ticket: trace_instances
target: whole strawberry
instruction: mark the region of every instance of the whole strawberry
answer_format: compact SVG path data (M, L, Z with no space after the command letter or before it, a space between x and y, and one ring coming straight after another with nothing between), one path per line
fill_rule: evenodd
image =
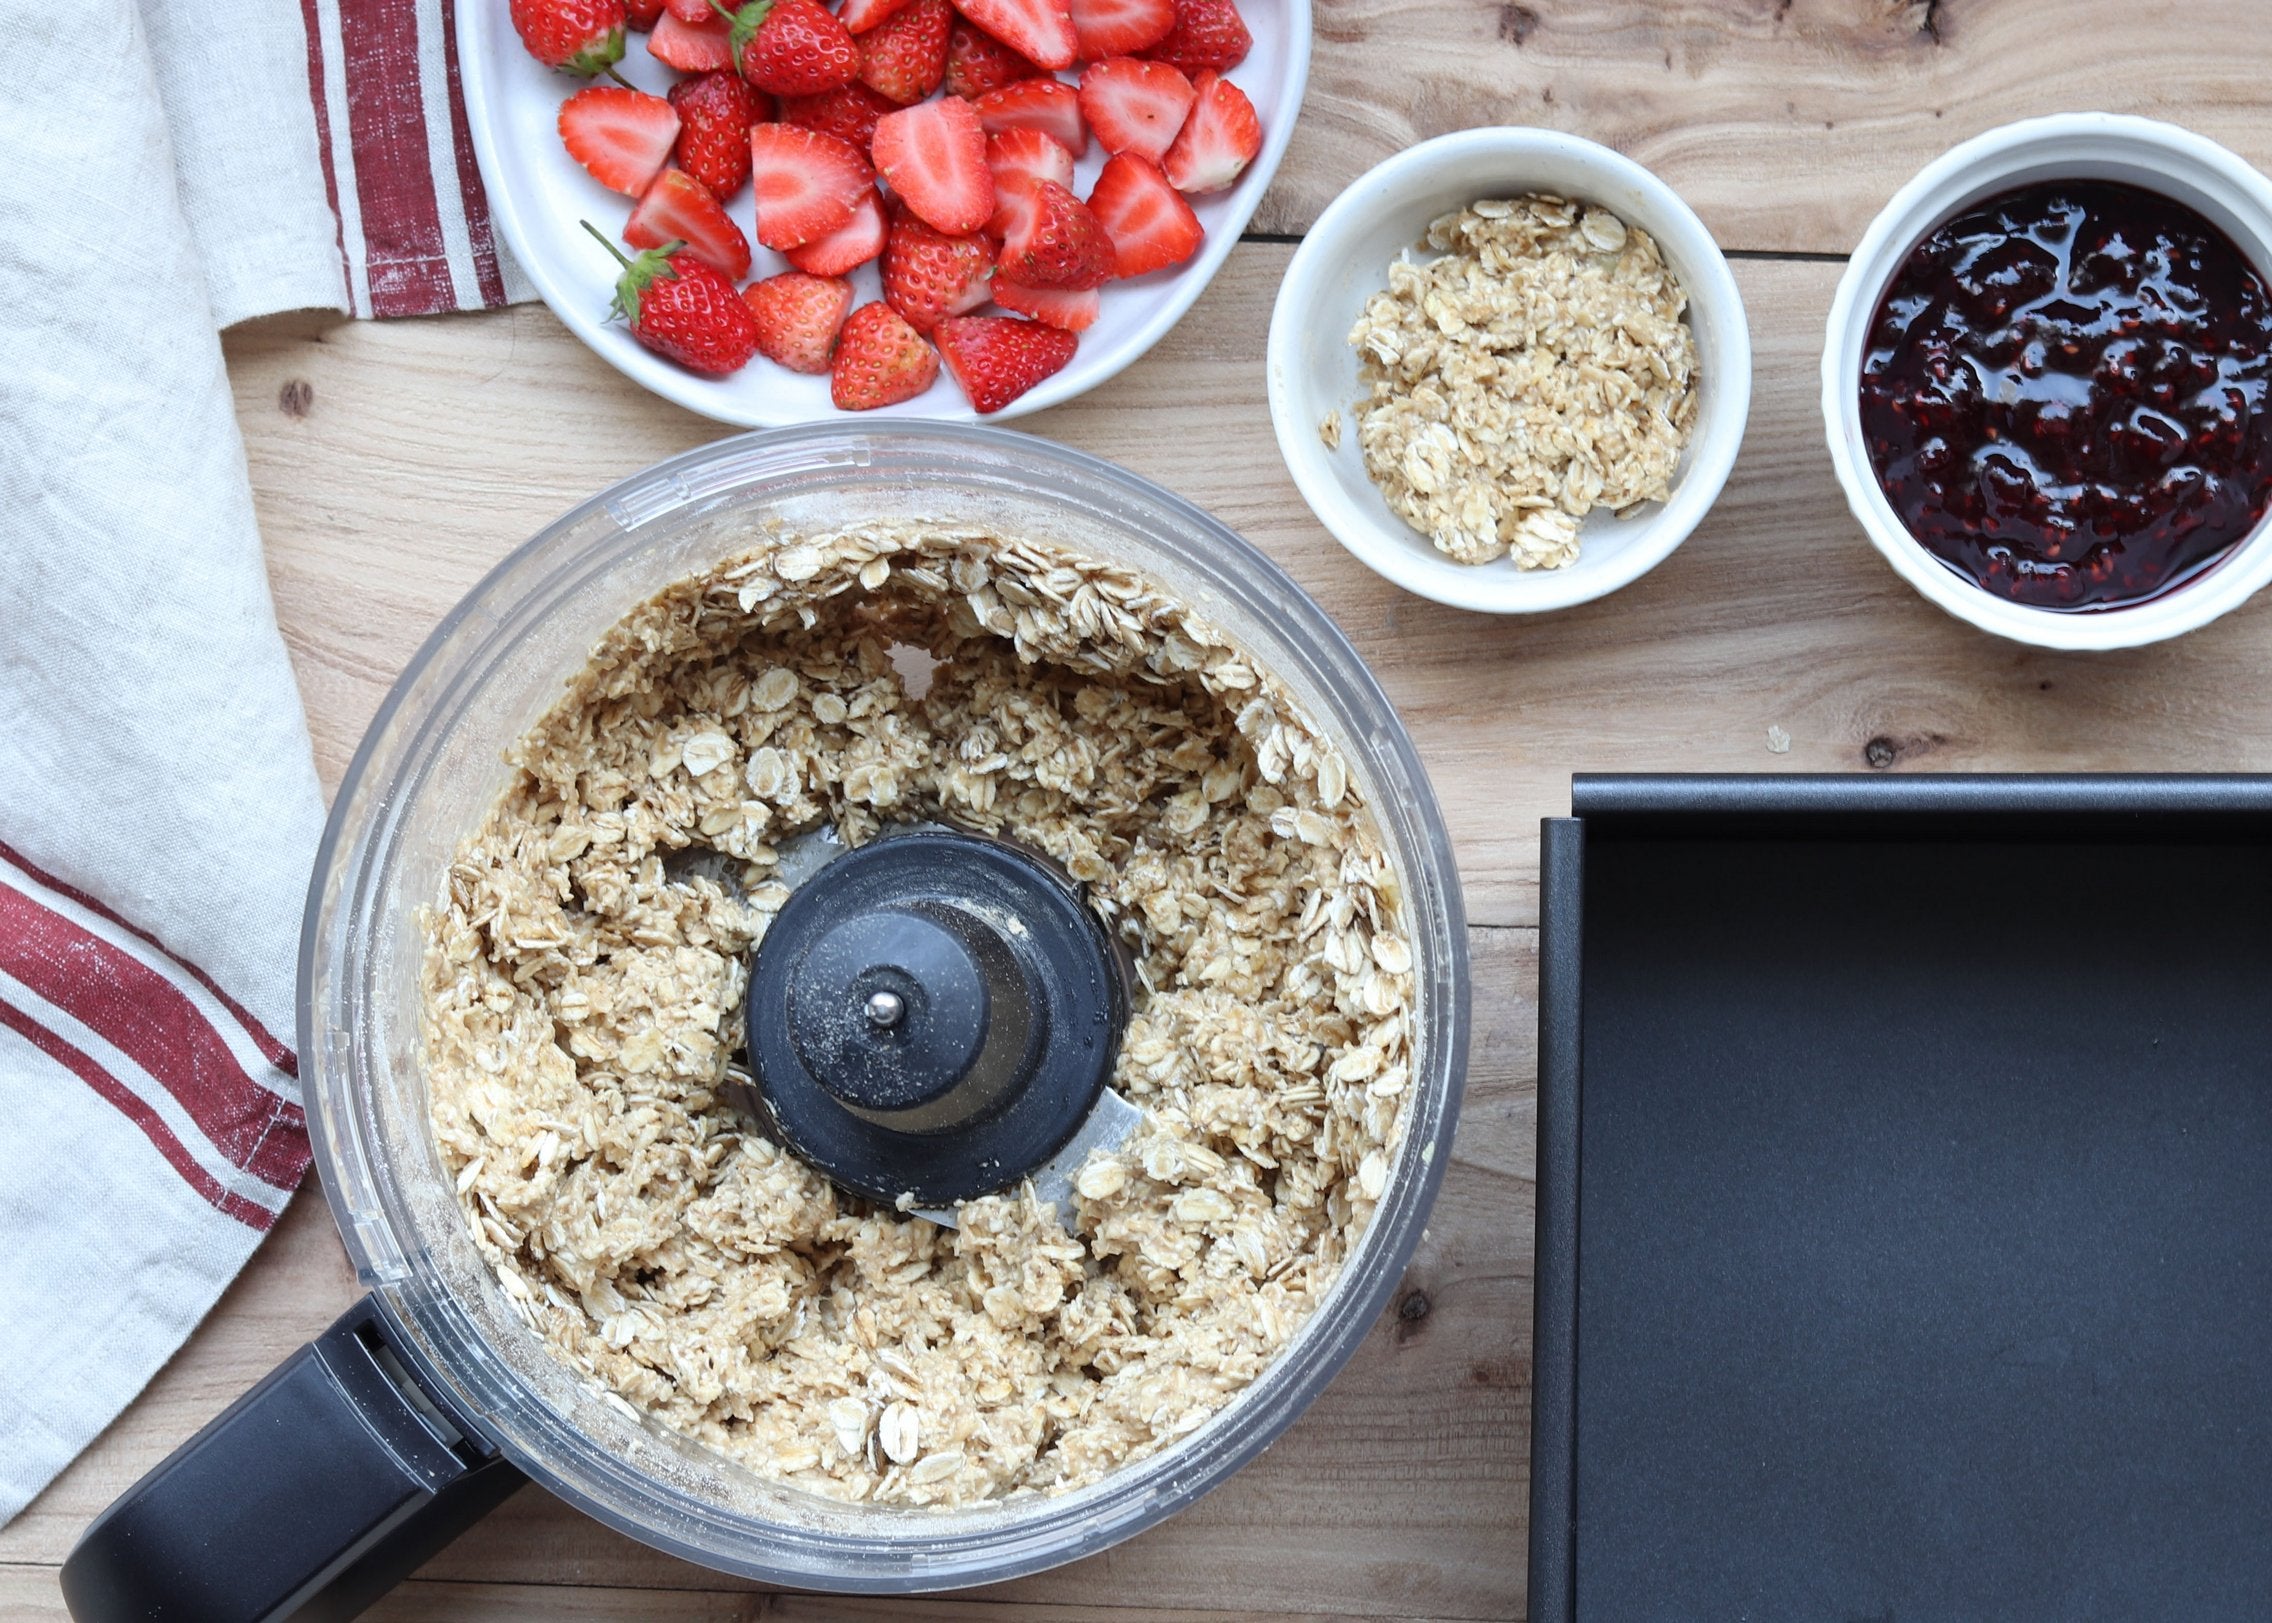
M861 58L859 80L898 105L918 103L939 88L944 75L947 43L955 13L947 0L911 0L907 6L859 39Z
M831 365L831 402L842 411L869 410L902 402L925 392L936 378L940 360L925 341L891 306L877 301L854 311L843 327Z
M1253 41L1234 0L1177 0L1175 24L1166 37L1140 54L1147 59L1171 64L1189 77L1202 71L1227 72L1245 59Z
M881 271L885 299L918 333L929 333L943 317L964 313L986 302L994 255L981 237L940 233L905 208L899 208L892 219Z
M812 96L846 85L856 77L860 64L859 46L841 21L815 0L749 0L731 13L717 0L709 2L732 22L732 46L743 77L756 87L782 96Z
M748 363L758 347L757 320L729 277L670 243L628 259L588 221L583 225L625 268L617 283L613 311L625 318L634 337L649 349L698 373L715 376L733 373Z
M510 0L510 14L514 27L531 54L547 66L581 77L596 76L623 58L627 20L625 0Z
M767 109L761 96L733 70L718 70L681 80L668 91L669 102L678 113L682 125L677 140L678 165L722 199L729 197L747 180L751 168L750 127L764 118Z

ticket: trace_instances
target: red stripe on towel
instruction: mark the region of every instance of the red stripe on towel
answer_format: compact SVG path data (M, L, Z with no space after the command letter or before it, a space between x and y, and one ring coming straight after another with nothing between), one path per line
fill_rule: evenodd
M335 220L335 238L340 258L343 300L352 303L350 268L345 243L332 138L318 0L300 0L307 45L310 97L327 200Z
M260 1023L200 967L168 949L155 935L133 924L91 896L31 863L4 842L0 842L0 860L13 866L37 884L72 901L151 946L191 976L229 1012L255 1044L259 1051L285 1075L298 1077L296 1055L266 1031Z
M0 1024L18 1033L62 1068L69 1071L138 1127L162 1156L197 1194L216 1209L260 1233L274 1225L277 1215L225 1188L200 1166L160 1118L144 1101L106 1072L92 1058L21 1011L0 1002Z
M488 307L504 306L506 299L485 189L479 172L462 95L455 18L456 0L440 0L440 15L447 69L446 95L461 204L466 220L481 300Z
M343 0L340 10L351 144L373 314L380 316L425 314L457 308L431 176L415 0Z
M171 982L132 955L14 889L0 885L0 970L113 1045L177 1100L216 1150L233 1165L282 1191L297 1188L312 1155L301 1108L254 1081L198 1007Z

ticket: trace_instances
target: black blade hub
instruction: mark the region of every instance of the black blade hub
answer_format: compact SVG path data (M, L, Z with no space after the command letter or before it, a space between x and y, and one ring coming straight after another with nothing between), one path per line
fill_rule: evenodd
M770 927L752 962L747 1010L753 1096L743 1101L783 1144L844 1188L879 1201L938 1207L1013 1186L1062 1148L1085 1120L1109 1077L1127 1017L1127 989L1114 946L1069 879L1043 856L1007 842L930 824L885 834L829 862L796 890Z

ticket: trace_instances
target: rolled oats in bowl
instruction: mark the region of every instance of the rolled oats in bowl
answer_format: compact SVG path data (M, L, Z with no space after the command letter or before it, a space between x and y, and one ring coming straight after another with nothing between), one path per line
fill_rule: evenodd
M513 753L514 779L450 864L445 893L425 917L424 1058L432 1128L473 1238L519 1313L555 1356L607 1392L763 1474L837 1500L948 1507L1083 1487L1195 1430L1269 1366L1324 1298L1385 1190L1413 1075L1414 966L1397 875L1349 765L1269 674L1156 585L1126 568L978 527L881 525L771 535L625 615ZM1138 993L1111 1084L1148 1116L1135 1138L1081 1168L1073 1224L1025 1190L965 1202L955 1229L847 1196L765 1137L727 1101L749 953L788 896L773 872L783 842L826 824L857 845L891 824L930 820L1013 837L1053 857L1131 954Z
M1665 500L1697 416L1697 353L1683 289L1649 235L1603 208L1542 193L1477 203L1432 221L1419 246L1433 258L1400 257L1350 333L1367 393L1352 413L1364 466L1392 509L1456 563L1485 564L1509 555L1519 569L1559 569L1577 560L1582 518L1599 507L1625 515L1647 502Z

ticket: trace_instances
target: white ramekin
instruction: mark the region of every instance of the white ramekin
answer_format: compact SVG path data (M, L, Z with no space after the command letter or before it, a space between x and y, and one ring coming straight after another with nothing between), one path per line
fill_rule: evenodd
M1278 443L1297 486L1322 523L1356 557L1395 584L1439 603L1492 614L1567 608L1625 586L1667 557L1700 522L1726 482L1744 431L1752 389L1750 339L1741 299L1722 253L1695 214L1669 187L1635 162L1595 143L1543 128L1493 127L1454 133L1419 144L1377 166L1342 192L1310 229L1286 272L1273 313L1267 352L1268 396ZM1699 413L1669 499L1622 520L1603 510L1584 521L1580 559L1561 571L1521 571L1505 560L1478 566L1455 564L1390 509L1365 472L1352 413L1365 394L1348 336L1366 300L1386 286L1388 267L1440 215L1480 199L1509 197L1544 191L1600 204L1652 236L1685 289L1699 354ZM1318 430L1328 412L1341 414L1340 449L1328 450Z
M2238 606L2272 578L2272 514L2243 539L2214 569L2170 594L2133 607L2092 611L2058 611L2017 604L1976 586L1949 569L1909 534L1885 497L1870 462L1860 426L1859 379L1867 334L1886 288L1916 245L1937 226L1985 197L2047 179L2089 178L2130 183L2182 202L2224 229L2265 280L2272 285L2272 182L2230 150L2177 126L2131 116L2090 113L2049 116L2002 126L1957 146L1919 172L1878 214L1849 261L1830 310L1822 363L1822 408L1832 461L1853 512L1874 545L1909 583L1938 606L1979 628L2017 641L2064 650L2110 650L2159 641L2199 627Z

